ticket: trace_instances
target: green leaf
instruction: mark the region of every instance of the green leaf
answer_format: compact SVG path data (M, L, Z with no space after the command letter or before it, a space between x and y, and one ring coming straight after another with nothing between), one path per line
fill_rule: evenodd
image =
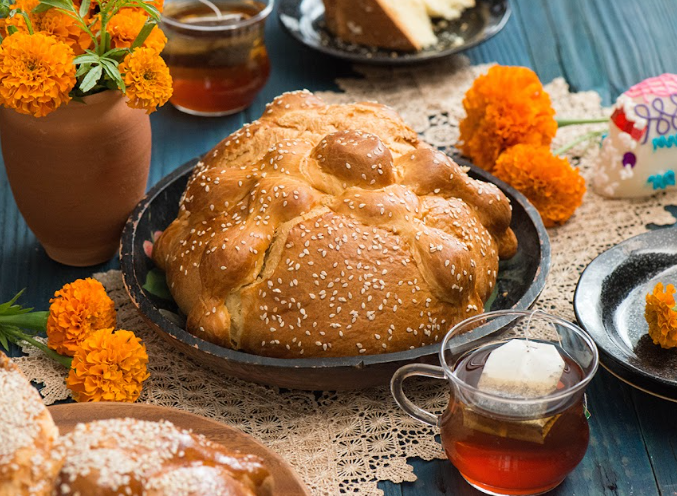
M34 34L32 23L27 13L23 11L20 12L20 13L24 19L30 35Z
M151 16L151 18L157 22L159 22L160 18L160 13L155 6L149 3L146 3L142 1L133 2L134 6L135 6L144 10Z
M79 86L80 90L84 93L90 90L95 86L102 75L103 69L101 65L96 65L91 68L82 81Z
M114 48L104 53L102 57L108 58L117 61L115 62L120 62L125 56L131 52L128 48ZM116 60L119 58L121 60Z
M84 64L80 65L75 75L76 78L79 78L89 71L91 68L91 64Z
M85 64L98 63L100 59L98 55L96 55L84 54L74 58L74 64Z
M101 62L107 75L116 83L117 86L124 94L126 87L118 68L118 62L113 60L108 59L102 59Z
M148 272L145 283L142 288L149 293L163 299L172 300L171 294L166 283L165 273L156 268L154 268Z
M70 12L76 12L76 11L72 3L67 0L41 0L40 3L42 5L46 5L64 10Z
M7 302L0 304L0 314L2 314L14 305L15 303L25 290L25 288L21 290L12 298L12 299Z
M53 6L45 4L38 4L32 11L32 13L39 14L39 13L43 13L53 8Z
M0 331L0 345L7 351L9 351L9 344L6 336L3 334L2 333L1 328Z
M148 18L145 23L139 32L137 36L131 46L132 51L143 44L157 24L157 22Z
M89 12L90 4L91 4L91 0L82 0L79 11L79 15L84 18Z
M7 32L11 35L12 35L19 31L18 30L16 27L17 26L9 25L11 26L7 26Z

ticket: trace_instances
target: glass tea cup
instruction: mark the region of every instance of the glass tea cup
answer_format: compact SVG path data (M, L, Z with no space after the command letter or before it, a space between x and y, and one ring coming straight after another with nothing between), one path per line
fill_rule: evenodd
M270 64L264 41L265 20L273 9L273 0L166 0L160 25L168 40L162 55L168 66L173 79L173 94L170 101L177 109L190 114L204 116L221 116L238 112L248 107L267 81L270 73Z
M559 485L582 459L587 449L589 437L584 391L598 368L598 351L592 339L576 325L558 317L538 311L500 310L471 317L452 328L444 339L439 354L441 367L427 364L408 364L397 370L391 381L392 394L400 407L414 418L428 425L439 426L442 444L448 458L471 485L487 494L500 495L531 495L544 493ZM504 390L480 388L478 384L490 352L513 339L528 341L525 346L536 346L540 343L553 344L565 364L554 391L534 395L528 387L522 391L509 387ZM446 411L439 417L417 406L406 397L403 391L403 381L414 375L447 380L450 386L450 400ZM557 375L550 375L547 381L557 380Z

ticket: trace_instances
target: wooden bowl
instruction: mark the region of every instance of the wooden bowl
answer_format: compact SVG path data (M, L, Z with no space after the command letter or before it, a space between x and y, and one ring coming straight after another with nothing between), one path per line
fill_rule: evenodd
M149 272L156 267L144 251L144 242L152 240L153 233L164 230L177 216L180 199L192 170L199 159L197 158L180 167L157 183L135 209L124 227L121 240L120 256L123 281L131 299L147 323L169 343L199 363L220 373L259 383L289 388L309 390L338 390L355 389L387 384L395 370L404 364L419 361L434 363L440 345L431 345L412 350L375 355L321 358L282 359L254 355L222 347L203 340L187 332L168 312L179 313L175 302L160 298L143 289ZM522 194L484 171L460 159L454 159L461 165L471 166L470 176L496 184L511 201L513 209L511 226L518 238L518 251L513 258L500 262L496 289L485 305L485 310L514 309L528 309L536 300L544 286L550 263L550 251L549 238L538 213Z
M117 403L76 403L51 406L48 409L61 435L66 434L72 431L78 423L83 423L114 418L133 418L146 421L157 421L166 420L181 428L203 435L208 439L229 449L259 456L272 475L276 494L303 496L311 495L305 485L291 467L278 455L248 435L232 427L196 415L171 408L141 404Z

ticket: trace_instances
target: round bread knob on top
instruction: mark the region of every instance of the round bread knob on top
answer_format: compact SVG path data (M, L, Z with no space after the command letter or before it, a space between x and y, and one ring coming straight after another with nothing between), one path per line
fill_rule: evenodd
M187 331L207 341L253 354L285 358L346 356L401 351L440 342L449 328L467 317L481 313L496 284L499 258L510 258L517 250L517 241L510 227L511 209L508 199L495 185L472 179L452 159L421 141L394 110L378 104L329 105L306 91L283 94L268 105L262 117L223 140L196 166L181 200L179 214L156 242L152 258L166 273L169 288L179 307L188 315Z

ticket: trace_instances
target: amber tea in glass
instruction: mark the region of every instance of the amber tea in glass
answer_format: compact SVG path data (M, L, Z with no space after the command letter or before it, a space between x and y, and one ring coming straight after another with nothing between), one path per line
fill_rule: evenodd
M242 110L250 105L269 77L270 65L264 41L264 22L272 9L273 1L245 0L171 0L165 3L162 19L162 28L169 41L161 54L169 67L173 80L173 95L170 101L177 109L195 115L213 116L228 115Z
M439 426L442 444L448 458L470 484L485 493L497 495L535 495L554 489L580 462L585 454L589 439L584 390L597 369L598 357L596 348L590 337L574 324L542 312L536 313L510 310L486 313L469 319L454 327L446 336L440 352L441 367L422 364L406 365L397 371L391 383L393 394L399 405L412 416L423 422ZM438 417L414 405L402 392L403 380L414 374L447 379L450 384L450 400L446 411ZM528 353L541 346L551 353L541 359L544 368L534 368L525 377L524 384L509 378L511 368L524 369L525 355L496 355L492 364L491 388L482 383L492 353L509 343ZM537 377L540 370L544 377Z

